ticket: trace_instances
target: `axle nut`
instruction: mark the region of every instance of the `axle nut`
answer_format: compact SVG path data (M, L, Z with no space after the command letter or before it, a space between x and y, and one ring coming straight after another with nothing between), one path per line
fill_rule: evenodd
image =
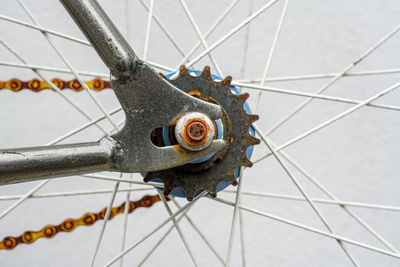
M215 130L214 125L208 116L204 114L197 112L192 112L184 115L177 121L175 128L175 136L178 143L184 148L191 151L199 151L204 149L208 147L212 142L215 134Z
M203 123L198 121L194 121L194 122L189 123L186 130L187 131L187 135L191 141L196 142L198 142L202 140L206 135L206 128Z

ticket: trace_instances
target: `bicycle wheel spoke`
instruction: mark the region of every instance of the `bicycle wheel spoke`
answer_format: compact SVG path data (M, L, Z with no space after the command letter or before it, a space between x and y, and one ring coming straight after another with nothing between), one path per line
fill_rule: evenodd
M208 45L206 42L204 37L200 31L197 24L194 19L186 4L185 0L179 0L190 22L194 29L196 34L201 42L205 50L207 50L209 46ZM215 68L217 72L220 76L223 76L222 72L219 66L212 55L210 50L210 52L207 55Z
M331 101L338 102L354 104L359 104L363 102L363 101L358 100L339 97L320 94L302 92L298 91L279 88L249 84L234 82L232 82L232 85L250 89L256 89L260 91L265 91L277 93L284 94L299 96ZM400 110L400 106L387 105L381 104L367 103L366 105L371 107L378 108L394 110Z
M39 25L35 25L27 22L6 16L2 15L0 15L0 19L20 25L43 32L62 38L78 43L88 46L91 46L90 43L82 39L75 37L53 30L46 28L43 27Z
M248 266L247 265L246 260L246 251L245 242L244 229L243 224L244 224L243 220L243 216L242 211L243 210L239 209L239 216L238 214L239 220L239 230L241 246L242 265L244 267Z
M80 84L85 90L96 105L107 118L110 123L118 130L117 126L116 125L104 107L98 100L96 96L94 95L80 76L75 70L70 63L57 47L50 36L45 32L41 32L44 37L60 58L64 63L71 71ZM17 0L25 12L30 18L34 24L40 26L40 25L32 13L30 12L22 1L23 0Z
M109 262L105 266L110 266L118 260L124 255L136 247L148 238L158 231L169 222L177 216L193 205L201 198L206 194L206 192L202 192L196 197L195 197L193 201L186 204L180 209L174 213L172 214L174 215L170 216L161 223L137 242L126 249L115 257Z
M67 197L74 196L87 195L91 195L106 194L114 192L112 191L114 190L104 189L98 189L94 190L88 190L78 191L62 192L50 193L34 194L29 197L33 199L38 198L46 198ZM128 192L126 193L135 192L146 191L153 190L153 188L127 188L125 189L119 189L118 192ZM7 196L0 196L0 201L6 201L18 199L24 196L22 195L11 195Z
M148 15L147 20L146 30L144 46L143 59L146 60L147 58L148 49L149 43L150 34L153 10L154 8L154 0L150 0L150 6Z
M255 130L260 137L271 152L279 164L286 173L287 175L297 188L320 219L321 221L329 231L330 233L335 234L332 228L326 219L321 212L314 203L309 197L305 190L295 177L290 171L286 165L275 150L275 146L263 133L257 125L254 122L252 125ZM354 266L358 266L358 264L348 250L344 245L341 240L336 240Z
M327 237L334 239L360 247L366 249L389 256L400 259L400 254L395 253L391 252L372 246L344 237L324 231L290 220L284 218L279 216L257 210L246 206L240 205L239 208L245 211L264 217L286 224L308 231ZM212 200L234 207L234 202L229 201L218 198L212 199Z
M195 266L199 266L198 265L194 257L192 250L183 233L176 219L174 218L172 218L172 220L173 224L179 235L190 257L192 261ZM163 194L159 191L157 191L160 197L169 216L171 216L173 215L172 211L169 206Z
M52 89L58 93L61 96L73 107L86 118L91 121L93 119L85 112L69 98L53 83L48 79L43 76L38 70L34 69L31 70L53 88ZM24 59L14 50L7 44L4 41L0 40L0 43L5 47L13 54L22 62L27 65L27 61ZM103 133L107 134L107 133L104 129L104 128L97 124L96 123L97 128L99 128Z
M233 35L245 26L256 18L274 4L279 0L272 0L265 5L246 19L241 23L213 44L207 49L206 49L196 57L190 61L187 65L190 67L212 51L223 43L227 40Z
M233 8L238 2L238 0L233 0L230 5L224 10L222 14L206 32L204 35L204 38L207 38L217 27L217 26L221 24L221 23L225 18L231 11ZM185 64L197 49L202 45L201 41L199 41L187 54L181 61L177 67L177 69L179 69L180 65Z
M52 142L57 143L58 143L78 133L79 133L93 125L107 118L105 117L107 116L103 115L93 120L67 133L57 138ZM111 113L108 114L113 115L123 110L121 109L123 108L119 107L109 112Z
M98 238L93 256L92 255L91 265L89 265L93 267L95 262L98 251L99 250L103 235L109 219L116 194L118 191L118 189L120 182L116 182L114 185L113 193L112 194L106 212L100 233ZM122 173L121 172L120 177L122 177Z
M315 79L320 79L336 77L339 73L329 73L327 74L311 74L305 75L283 76L268 77L264 80L267 82L278 82L293 81ZM0 65L9 67L22 68L41 70L52 72L66 73L71 74L71 72L69 69L44 66L28 64L23 64L11 62L0 61ZM383 69L366 71L350 72L342 76L348 77L367 76L389 74L395 74L400 73L400 69L393 68L395 69ZM81 75L93 77L109 78L109 74L92 72L88 71L80 70L75 71ZM241 79L243 78L233 80L233 83L241 84L252 83L260 83L262 78L250 79ZM146 63L156 68L167 71L174 71L175 69L153 62L147 60Z
M329 73L325 74L313 74L301 75L285 76L267 77L264 82L278 82L295 81L306 80L319 79L332 78L340 74L338 73ZM343 75L345 77L369 76L375 75L388 74L395 74L400 72L400 69L393 68L395 69L387 69L371 70L365 71L349 72ZM239 83L260 83L262 79L261 78L247 79L240 78L232 81Z
M264 86L265 82L266 79L270 69L272 58L274 54L277 42L278 41L281 30L287 10L288 4L289 4L289 0L285 0L281 15L275 33L274 37L268 56L266 63L261 81L261 86ZM262 91L260 89L259 91L256 100L255 108L254 109L254 113L257 113L258 108L260 100L262 95Z
M30 191L26 194L22 196L13 204L2 213L1 212L0 219L2 219L3 218L18 206L20 205L37 191L49 182L49 180L46 180L42 181Z
M349 71L353 68L384 43L400 30L400 25L396 27L373 46L361 55L361 56L344 68L344 70L337 75L331 80L315 92L318 94L322 93L341 78ZM311 99L306 100L287 115L276 124L269 130L265 133L268 136L285 122L295 115L312 101L312 97Z
M201 231L196 225L187 213L186 211L182 216L182 217L186 217L185 218L188 222L198 234L206 244L213 253L222 264L225 265L225 263L223 259L212 245ZM175 198L172 198L173 203L175 204L178 209L182 208L181 207L177 201L176 202ZM178 222L179 220L181 218L178 218Z
M144 61L151 66L159 69L171 72L171 71L175 71L176 69L163 65L159 63L153 62L148 60Z
M240 79L244 79L247 62L248 52L248 48L250 32L251 24L249 24L251 23L247 24L245 33L243 53L241 66L240 71L240 76L239 74ZM251 16L251 15L253 11L253 7L254 1L252 0L249 1L249 6L247 16Z
M127 191L126 193L126 197L124 209L123 229L122 235L121 246L121 250L119 251L123 252L125 249L125 247L127 235L128 217L129 213L130 193L133 191ZM123 265L123 261L124 257L122 256L120 259L120 266L122 267ZM133 179L133 174L132 175L131 173L130 178ZM131 185L133 184L128 184L129 187L133 186ZM122 192L122 190L119 190L119 192Z
M160 188L163 188L163 184L159 183L151 182L144 182L136 181L128 179L119 178L114 176L103 175L97 174L84 174L86 175L81 175L82 177L89 178L99 179L104 180L120 182L124 182L129 183L142 185L154 187L153 186Z
M126 202L124 208L124 213L123 228L121 246L121 250L119 251L123 252L125 248L127 233L128 216L129 206L130 196L130 192L127 192L126 195ZM123 255L120 259L120 266L123 266Z
M332 200L338 200L335 195L334 195L329 191L319 182L313 177L303 168L290 157L285 153L281 151L280 153L287 161L304 175L310 181ZM399 253L396 249L371 227L358 216L344 205L340 205L341 208L348 214L352 217L362 226L384 245L391 250L396 253Z
M236 226L238 208L240 204L241 188L242 188L243 176L244 168L240 166L240 172L239 177L238 186L236 194L234 210L233 211L231 225L230 230L230 234L229 238L225 264L226 267L230 266L231 255Z
M245 75L246 67L247 63L248 51L249 40L251 24L250 23L246 25L245 38L243 51L242 62L240 70L240 78L243 79ZM242 267L246 267L246 256L245 247L243 221L243 215L241 210L239 208L239 215L238 213L239 221L239 225L240 247L241 251ZM251 0L249 2L249 6L247 16L251 16L253 9L254 2L255 1ZM242 188L243 181L240 177L240 188L241 186ZM239 87L239 91L241 94L243 88ZM236 194L238 195L239 191L238 187L237 190ZM234 209L237 209L236 205ZM240 189L240 194L241 192L241 188ZM243 167L242 170L244 170ZM228 246L229 248L229 243Z
M394 206L365 203L348 201L339 200L335 200L315 198L311 198L313 202L327 204L342 206L342 205L346 206L350 206L364 208L383 210L400 212L400 207ZM268 193L252 191L242 191L242 194L245 195L257 197L277 198L280 199L291 200L306 201L306 198L290 195L280 194ZM236 191L232 190L224 190L223 193L236 193Z
M289 146L294 143L295 143L327 126L336 121L348 115L362 107L375 100L385 95L394 90L400 86L400 82L397 83L376 94L364 101L336 116L301 134L285 143L279 146L274 150L279 151ZM268 154L254 161L254 163L256 163L272 155L272 153L268 153Z
M156 243L145 256L140 262L137 266L139 267L143 265L149 258L159 246L172 231L174 229L174 225L173 225L168 228L168 229ZM191 206L182 212L182 214L177 218L177 222L179 222L188 212L192 206ZM181 209L183 208L178 208Z
M161 21L156 15L154 11L152 13L152 17L157 24L167 37L170 40L173 45L182 56L185 57L185 53L184 51L177 42L176 40L169 31L164 25ZM146 3L142 0L139 0L139 1L145 9L149 12L150 9L149 8Z
M28 64L24 64L9 62L0 61L0 65L3 66L13 67L18 68L25 68L35 70L42 70L51 72L66 73L70 74L72 72L71 71L67 69L43 66ZM76 72L81 75L93 77L109 78L109 74L98 73L85 71L80 70Z
M72 73L69 69L44 66L28 64L22 64L11 62L0 61L0 65L5 66L20 68L25 68L35 70L42 70L52 72L65 73L72 74ZM110 75L108 74L92 72L80 70L75 71L81 75L93 77L110 78ZM146 60L145 62L151 66L158 69L166 71L174 71L175 69L165 66L161 64Z

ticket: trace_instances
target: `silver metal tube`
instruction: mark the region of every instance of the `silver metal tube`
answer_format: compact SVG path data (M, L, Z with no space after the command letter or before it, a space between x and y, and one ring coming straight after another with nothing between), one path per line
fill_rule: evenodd
M115 142L110 139L103 139L97 142L51 146L22 148L14 149L6 149L0 150L0 185L32 181L50 177L91 172L112 170L114 161L116 156L116 149Z
M151 142L150 135L155 128L171 125L178 117L190 111L202 112L212 119L220 118L222 112L219 106L192 97L179 90L165 80L152 69L138 58L119 32L99 5L96 0L60 0L64 5L115 77L112 81L113 89L121 104L125 113L127 122L121 131L113 136L103 139L98 142L46 147L37 147L13 149L0 149L0 185L21 182L25 182L52 177L102 171L115 171L136 172L155 171L181 165L203 157L219 150L226 146L225 140L214 140L209 147L197 152L189 151L172 146L162 147L157 147Z
M113 75L120 78L127 77L133 74L135 69L140 65L140 61L134 52L101 7L96 0L60 0L71 16L107 66Z

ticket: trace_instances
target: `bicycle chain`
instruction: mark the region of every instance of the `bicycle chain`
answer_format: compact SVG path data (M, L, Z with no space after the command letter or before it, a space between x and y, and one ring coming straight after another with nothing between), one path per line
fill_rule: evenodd
M15 78L7 81L0 81L0 89L8 89L15 92L18 92L24 89L28 89L32 91L37 92L47 89L53 90L51 86L45 81L37 79L32 79L28 81L23 81L19 79ZM70 89L78 92L84 89L77 79L69 80L62 80L58 78L55 78L50 81L60 89ZM89 81L85 81L86 85L91 89L95 91L100 91L104 89L110 89L111 87L110 82L106 80L99 78L95 78Z
M97 220L103 220L107 211L107 208L103 208L100 212L96 213L87 213L77 219L68 219L64 220L61 224L57 225L48 225L44 227L38 231L26 231L21 235L17 237L13 237L9 236L4 238L0 243L0 250L3 249L9 250L14 249L17 245L22 244L30 244L34 242L40 238L50 238L54 237L57 233L64 232L70 232L76 229L76 227L86 225L84 226L89 226L94 224ZM131 213L135 210L140 207L144 207L148 208L157 202L161 200L159 195L147 195L136 201L130 201L128 213ZM115 217L116 215L124 213L125 209L125 202L118 206L112 208L110 213L109 220ZM168 197L166 201L170 200Z

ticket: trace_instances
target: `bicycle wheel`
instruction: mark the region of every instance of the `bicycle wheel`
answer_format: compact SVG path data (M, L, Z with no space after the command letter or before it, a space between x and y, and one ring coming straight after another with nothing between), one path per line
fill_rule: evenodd
M218 199L203 197L190 204L183 197L137 210L128 216L120 215L108 221L101 220L88 227L79 227L71 233L60 233L50 239L40 238L32 244L21 244L10 250L1 252L0 265L80 266L118 264L131 265L270 266L398 266L400 261L399 204L400 145L398 139L400 132L399 58L400 40L398 16L400 7L396 1L364 1L325 3L302 1L223 1L219 3L186 1L104 1L99 2L139 55L164 74L177 70L182 63L197 71L209 64L213 73L222 76L233 75L233 85L250 95L248 102L253 113L260 115L260 120L253 125L262 143L255 148L251 159L255 166L244 170L238 187L229 187L218 193ZM15 78L26 81L58 78L69 81L76 78L73 72L87 81L97 76L108 82L109 72L59 2L47 1L5 1L1 14L1 81ZM2 128L0 135L0 147L5 148L96 140L122 126L124 118L112 89L88 93L62 89L62 94L49 90L34 92L25 89L18 92L0 89ZM0 187L0 238L20 235L27 230L38 230L49 224L56 225L68 218L78 218L88 212L97 212L110 205L118 206L127 199L138 200L145 195L158 193L153 186L144 184L139 174L100 173ZM182 207L191 206L190 211L179 214L174 225L169 214L179 211L174 201Z

